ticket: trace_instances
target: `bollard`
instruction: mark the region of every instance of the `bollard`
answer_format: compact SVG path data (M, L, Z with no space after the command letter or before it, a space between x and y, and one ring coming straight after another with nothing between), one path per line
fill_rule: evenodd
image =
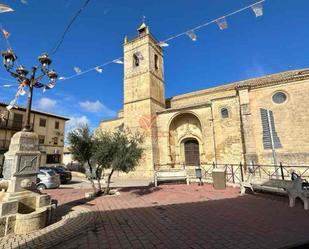
M240 167L241 177L242 183L244 180L243 171L243 167L241 161L240 163Z
M283 167L282 163L280 161L280 168L281 172L282 180L285 180L284 176Z

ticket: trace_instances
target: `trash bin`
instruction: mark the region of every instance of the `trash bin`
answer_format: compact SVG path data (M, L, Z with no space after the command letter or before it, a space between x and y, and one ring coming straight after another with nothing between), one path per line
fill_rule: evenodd
M202 178L202 171L200 167L196 167L195 170L196 179L197 177L199 180L198 184L199 186L203 185Z
M223 168L216 168L212 170L213 183L214 189L225 189L226 187L226 170Z
M202 177L202 171L200 167L196 167L195 170L196 178L201 179Z

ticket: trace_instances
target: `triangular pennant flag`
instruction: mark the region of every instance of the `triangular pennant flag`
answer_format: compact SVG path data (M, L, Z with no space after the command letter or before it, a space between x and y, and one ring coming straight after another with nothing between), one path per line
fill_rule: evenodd
M6 108L9 112L13 107L13 106L9 104L10 105L6 106Z
M50 90L51 89L55 87L56 83L48 83L47 86Z
M193 30L187 32L186 33L188 36L192 41L196 41L197 40L197 36Z
M119 64L123 64L123 61L121 59L117 59L113 61L114 63Z
M217 18L216 22L220 29L221 30L227 29L228 27L228 25L225 17L222 17L218 19Z
M263 15L263 7L262 2L258 3L257 3L251 6L252 9L255 14L256 17L258 17Z
M80 68L78 67L74 67L74 71L78 74L80 74L82 72Z
M12 8L5 4L0 4L0 13L9 12L15 11L12 9Z
M168 43L161 41L161 43L160 41L158 45L161 47L167 47L170 45Z
M103 71L103 69L99 67L96 67L95 69L98 73L102 73Z
M26 94L26 90L25 92L24 87L20 87L18 91L20 93L18 94L22 96Z
M4 29L2 28L1 30L5 39L8 39L10 35L10 33Z
M9 104L6 108L8 110L10 110L15 107L16 109L17 105L16 106L17 98L19 97L16 96Z

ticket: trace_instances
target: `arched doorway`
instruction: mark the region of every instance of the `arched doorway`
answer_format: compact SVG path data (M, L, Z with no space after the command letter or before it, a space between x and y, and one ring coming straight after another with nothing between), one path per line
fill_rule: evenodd
M169 150L170 164L178 166L182 168L184 164L187 165L200 165L200 155L203 154L203 146L201 142L203 139L201 124L200 120L195 114L191 113L181 113L173 117L169 126ZM185 150L185 142L187 149ZM187 157L185 152L187 150Z
M184 150L185 160L185 164L189 166L196 166L200 165L200 159L199 144L197 140L193 138L189 138L191 139L186 139L184 142Z

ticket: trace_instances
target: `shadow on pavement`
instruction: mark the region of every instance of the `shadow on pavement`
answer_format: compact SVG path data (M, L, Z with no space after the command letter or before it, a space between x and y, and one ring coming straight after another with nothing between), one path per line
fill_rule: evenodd
M73 207L80 206L88 208L90 217L85 220L81 219L82 213L70 219L61 226L50 231L53 235L58 234L60 238L43 246L33 248L63 248L67 249L76 248L246 248L250 249L267 248L271 249L278 248L309 248L303 245L309 241L308 235L309 225L309 212L304 210L302 205L298 204L295 208L288 208L288 199L284 197L270 199L269 196L259 195L246 195L241 197L204 201L163 205L159 199L150 199L145 203L143 198L147 198L148 192L159 190L140 188L125 188L120 191L132 192L132 194L123 195L122 198L110 198L98 197L94 199L88 199L84 198L67 203L58 207L66 213L70 213ZM34 241L43 241L50 235L46 233L35 238ZM136 197L136 193L147 196L141 198ZM303 243L302 247L296 243Z

